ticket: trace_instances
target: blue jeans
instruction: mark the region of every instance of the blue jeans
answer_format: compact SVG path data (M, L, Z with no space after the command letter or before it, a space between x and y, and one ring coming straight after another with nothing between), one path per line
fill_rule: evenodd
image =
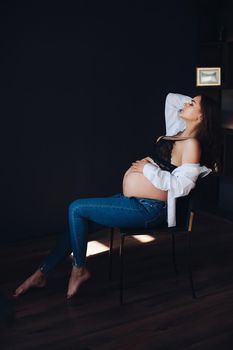
M87 243L88 239L87 235L92 232L108 227L131 228L152 228L160 225L166 222L167 212L167 203L159 200L131 197L127 197L121 194L118 194L110 197L78 199L72 202L69 207L68 217L69 219L69 233L65 233L60 239L57 244L46 259L40 266L40 270L46 275L59 263L73 252L73 265L80 267L85 266Z

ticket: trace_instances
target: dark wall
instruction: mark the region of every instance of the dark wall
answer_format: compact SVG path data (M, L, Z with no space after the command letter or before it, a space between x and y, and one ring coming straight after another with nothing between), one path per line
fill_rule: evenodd
M195 69L198 44L197 17L195 1L178 0L162 2L142 1L103 2L93 1L47 2L1 1L0 30L4 34L1 39L1 151L1 176L1 239L12 239L61 232L66 228L66 212L68 203L74 199L85 196L106 196L121 191L122 175L132 161L148 154L156 137L164 132L164 103L167 92L179 92L192 95L195 87Z
M224 39L227 41L233 41L233 23L232 19L233 15L233 4L232 0L223 0L222 5L222 13L221 17L223 25L224 33Z

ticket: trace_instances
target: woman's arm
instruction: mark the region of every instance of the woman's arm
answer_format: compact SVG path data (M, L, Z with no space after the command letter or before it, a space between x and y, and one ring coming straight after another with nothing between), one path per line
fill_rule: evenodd
M177 134L178 132L183 131L185 127L185 123L184 122L179 116L179 111L183 106L185 102L189 102L191 101L191 97L175 93L169 93L166 98L165 105L165 114L166 132L166 136L173 136Z
M132 171L138 172L142 172L147 179L156 187L160 189L165 191L169 191L171 196L175 198L178 197L187 195L195 186L196 181L199 175L203 177L209 174L211 170L199 164L200 156L201 152L199 142L194 139L189 139L187 143L185 150L182 156L182 165L178 167L171 173L167 171L161 169L157 166L149 163L145 163L145 161L138 161L134 163L133 162Z

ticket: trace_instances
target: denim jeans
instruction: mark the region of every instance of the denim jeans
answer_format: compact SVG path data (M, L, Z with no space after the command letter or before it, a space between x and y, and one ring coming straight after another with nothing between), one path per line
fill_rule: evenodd
M121 194L118 194L110 197L78 199L74 201L70 204L68 212L69 226L69 233L65 233L60 239L50 254L40 266L40 270L46 275L59 263L64 260L69 255L73 252L73 266L82 267L85 265L88 234L107 227L132 228L152 228L160 225L166 222L167 212L167 203L159 200L131 197L127 197Z

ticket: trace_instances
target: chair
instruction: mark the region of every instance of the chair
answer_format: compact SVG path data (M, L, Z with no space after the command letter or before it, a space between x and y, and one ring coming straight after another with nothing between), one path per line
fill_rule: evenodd
M175 234L179 232L180 233L185 233L187 241L187 264L190 283L193 298L196 298L196 294L194 286L192 267L191 246L191 234L193 225L193 221L196 208L198 203L199 191L199 183L204 180L198 180L196 186L187 196L183 197L177 198L176 203L176 223L177 223L175 227L169 227L166 225L156 228L144 229L140 229L118 228L120 235L120 249L119 253L120 261L120 304L123 304L124 271L124 246L125 238L133 235L154 234L162 232L167 232L171 233L172 241L172 257L174 269L177 274L176 258L175 249ZM112 260L113 246L114 232L116 228L111 228L109 250L109 277L111 280L112 274Z

